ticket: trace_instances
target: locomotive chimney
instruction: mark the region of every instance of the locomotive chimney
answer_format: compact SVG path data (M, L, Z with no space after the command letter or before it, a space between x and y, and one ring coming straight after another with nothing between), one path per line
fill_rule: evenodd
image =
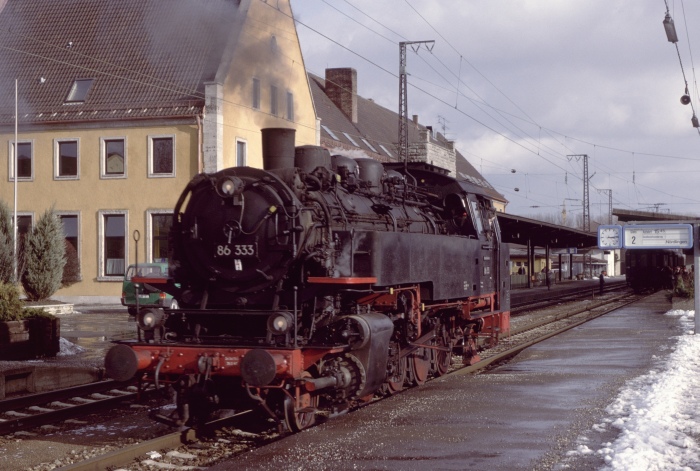
M263 169L270 170L294 167L295 147L295 130L284 128L267 128L261 130L262 136Z
M354 123L358 123L357 100L357 71L352 68L333 68L325 70L325 93L338 108Z

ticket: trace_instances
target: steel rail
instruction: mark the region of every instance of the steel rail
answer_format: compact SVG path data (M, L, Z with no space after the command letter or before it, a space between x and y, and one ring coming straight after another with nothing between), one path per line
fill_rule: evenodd
M135 399L138 393L130 393L109 398L97 399L93 402L78 404L48 412L42 412L1 422L0 423L0 435L5 435L19 431L34 428L39 426L58 422L77 417L105 409L107 406L111 406L130 399Z
M122 389L137 383L133 381L119 382L112 380L101 381L73 387L51 391L9 398L0 400L0 412L26 408L31 406L47 404L47 403L69 399L73 397L82 396L105 392L114 389Z

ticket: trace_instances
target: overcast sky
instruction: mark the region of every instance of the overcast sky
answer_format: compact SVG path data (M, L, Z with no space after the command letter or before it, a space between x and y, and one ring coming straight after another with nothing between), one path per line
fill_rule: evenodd
M608 223L608 193L602 190L612 190L614 208L700 215L700 133L692 125L693 107L700 116L700 107L692 53L700 50L700 2L667 0L679 39L678 48L668 41L662 24L667 10L664 0L291 0L307 70L322 76L326 67L352 67L358 70L358 93L398 112L398 83L399 41L435 40L431 53L423 46L416 52L408 49L408 115L418 114L421 123L445 132L465 157L509 200L508 212L522 215L561 214L564 204L569 218L582 213L583 185L583 158L570 156L588 155L591 221ZM686 89L681 61L693 105L679 103Z

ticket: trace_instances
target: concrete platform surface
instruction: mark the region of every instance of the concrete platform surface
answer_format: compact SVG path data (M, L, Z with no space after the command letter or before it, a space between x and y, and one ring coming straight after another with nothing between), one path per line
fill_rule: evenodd
M604 410L626 381L648 371L673 345L681 329L674 318L662 315L672 307L659 292L643 301L619 310L527 349L509 363L490 372L477 375L453 374L346 415L332 419L322 425L219 464L211 470L453 470L554 470L580 471L600 468L604 464L600 456L593 454L567 457L567 451L575 447L576 438L601 421ZM614 440L616 431L610 430L597 436L601 442ZM603 445L590 443L590 449L597 449Z

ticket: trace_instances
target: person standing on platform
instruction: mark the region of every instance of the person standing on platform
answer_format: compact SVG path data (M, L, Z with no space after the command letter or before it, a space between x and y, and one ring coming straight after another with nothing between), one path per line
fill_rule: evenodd
M600 284L600 295L604 294L603 293L604 288L606 271L602 271L599 276Z

